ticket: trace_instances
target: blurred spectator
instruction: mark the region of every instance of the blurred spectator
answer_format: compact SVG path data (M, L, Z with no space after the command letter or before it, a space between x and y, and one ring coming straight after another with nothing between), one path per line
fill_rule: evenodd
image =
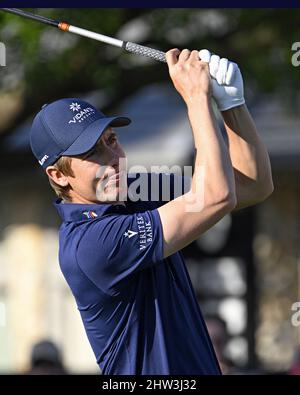
M56 345L52 341L48 340L43 340L33 345L31 356L31 368L25 374L32 375L63 375L68 374L63 364L61 355L60 351Z
M288 374L291 375L300 375L300 347L296 352L294 360L288 371Z
M212 315L210 316L206 316L205 320L210 337L212 341L221 370L224 375L231 374L235 373L235 367L233 363L226 355L225 349L228 341L228 335L226 323L223 319L216 315Z

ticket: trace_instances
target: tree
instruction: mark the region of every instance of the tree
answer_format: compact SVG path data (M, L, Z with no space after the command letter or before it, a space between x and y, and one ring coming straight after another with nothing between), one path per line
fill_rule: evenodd
M254 93L264 91L279 93L284 99L284 103L293 103L296 90L300 87L299 70L291 65L291 47L293 42L300 40L298 25L300 11L296 9L76 9L34 9L30 11L58 20L66 20L71 24L114 37L125 39L165 51L172 47L187 48L208 48L237 62L242 70L248 88ZM5 43L7 50L7 66L1 68L0 125L0 135L3 136L40 109L41 105L61 97L82 95L93 90L101 97L102 110L110 112L125 98L144 85L156 81L163 81L169 79L167 68L162 63L149 60L143 60L138 56L124 53L121 49L70 34L61 32L54 28L12 15L0 12L0 27L1 40Z

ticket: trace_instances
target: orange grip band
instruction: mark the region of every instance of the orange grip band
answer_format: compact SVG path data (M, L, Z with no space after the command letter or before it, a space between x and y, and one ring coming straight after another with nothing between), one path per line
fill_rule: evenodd
M69 30L70 25L68 23L64 22L60 22L58 26L60 30L67 31Z

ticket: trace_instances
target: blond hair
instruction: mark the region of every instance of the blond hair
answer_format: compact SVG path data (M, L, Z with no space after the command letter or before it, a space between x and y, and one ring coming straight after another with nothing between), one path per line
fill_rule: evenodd
M53 166L58 170L61 171L64 175L69 176L74 176L74 174L71 168L71 158L66 156L63 156L57 160ZM48 175L49 182L51 186L54 190L57 196L62 199L67 201L70 199L69 192L69 186L61 186L53 181Z

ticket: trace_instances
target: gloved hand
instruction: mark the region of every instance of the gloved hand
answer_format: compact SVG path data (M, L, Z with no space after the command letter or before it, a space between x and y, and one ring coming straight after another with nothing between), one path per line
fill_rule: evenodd
M209 63L210 74L212 78L212 95L220 111L224 111L237 106L241 105L245 103L244 97L243 80L240 70L237 64L229 61L225 58L220 58L218 55L212 54L206 49L199 50L200 59Z

